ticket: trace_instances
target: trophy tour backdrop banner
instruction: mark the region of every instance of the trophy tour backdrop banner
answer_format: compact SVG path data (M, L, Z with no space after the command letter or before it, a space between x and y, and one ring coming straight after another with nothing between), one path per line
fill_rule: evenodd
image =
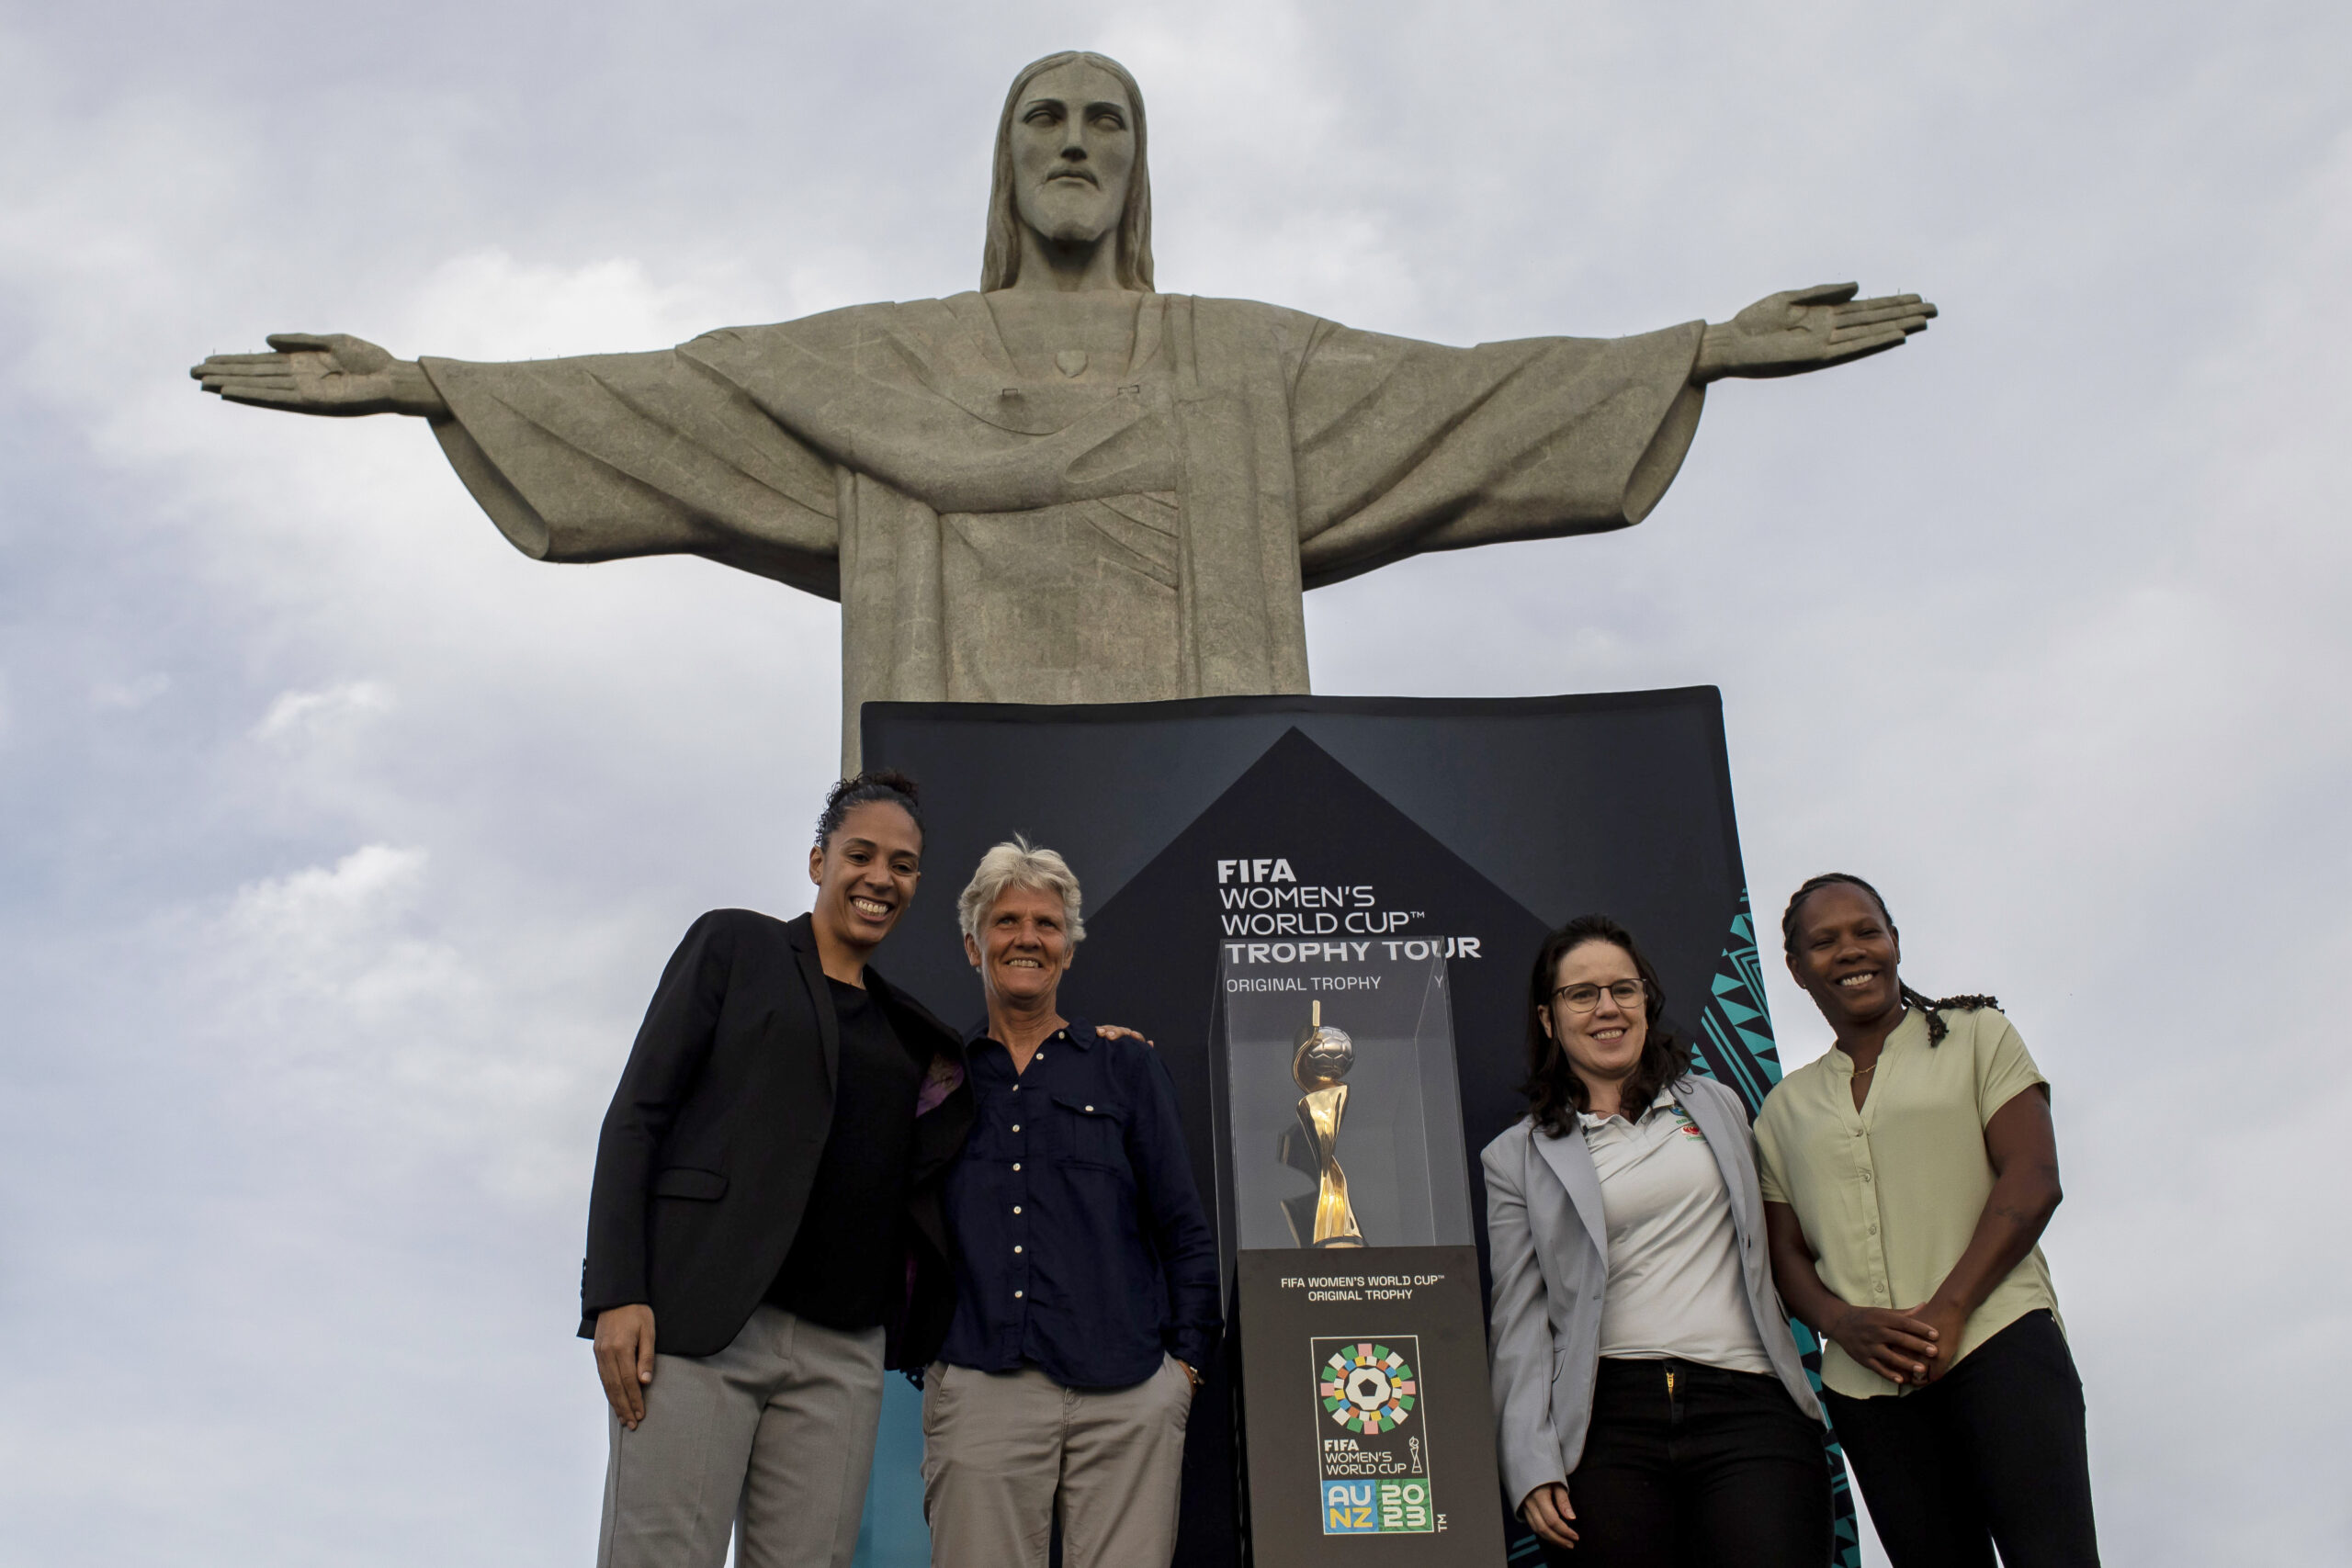
M1178 1088L1195 1178L1218 1229L1229 1330L1190 1421L1180 1565L1243 1563L1254 1533L1263 1562L1533 1562L1537 1544L1506 1512L1495 1481L1481 1303L1488 1276L1477 1151L1523 1113L1525 970L1547 931L1580 912L1608 911L1638 934L1668 987L1668 1016L1697 1064L1756 1105L1779 1076L1736 830L1718 692L1703 688L1527 699L1237 697L1102 706L868 703L861 718L866 765L903 768L924 786L926 883L883 955L883 970L958 1027L981 1019L980 995L956 931L955 897L984 849L1019 832L1066 855L1085 886L1087 934L1063 990L1063 1011L1151 1035ZM860 1562L882 1568L923 1562L915 1403L898 1390L887 1416ZM1851 1504L1841 1461L1833 1464L1838 1564L1860 1568ZM1355 1224L1363 1246L1315 1246L1315 1232ZM1344 1168L1337 1208L1322 1175L1327 1160Z

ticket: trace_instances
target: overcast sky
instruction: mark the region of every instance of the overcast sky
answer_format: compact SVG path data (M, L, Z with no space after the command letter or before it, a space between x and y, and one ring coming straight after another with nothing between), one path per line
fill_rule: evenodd
M1269 299L1360 326L1446 341L1645 331L1824 280L1927 293L1944 315L1902 352L1810 379L1718 387L1679 484L1637 530L1409 562L1309 597L1315 689L1332 694L1522 694L1713 683L1723 688L1748 875L1768 917L1804 874L1850 868L1886 889L1920 987L1998 992L2053 1084L2067 1198L2045 1241L2087 1393L2101 1529L2115 1564L2338 1564L2352 1555L2346 1229L2352 1101L2339 992L2352 957L2346 348L2352 342L2352 10L2337 3L1633 4L744 5L512 0L33 5L0 6L0 1342L14 1351L0 1444L0 1562L31 1566L578 1564L592 1551L604 1450L598 1390L571 1322L594 1127L658 966L688 919L715 904L803 908L806 825L836 759L836 608L695 559L558 569L526 561L477 512L419 424L296 420L203 399L184 367L278 330L354 331L405 354L490 358L665 345L707 328L975 285L992 117L1013 69L1061 46L1113 52L1148 95L1160 287ZM1771 1000L1791 1062L1826 1048L1826 1030L1785 982Z

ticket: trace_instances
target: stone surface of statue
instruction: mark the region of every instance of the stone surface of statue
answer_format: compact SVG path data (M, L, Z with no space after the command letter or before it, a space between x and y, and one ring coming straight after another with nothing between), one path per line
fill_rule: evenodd
M1125 69L1099 56L1071 52L1038 61L1017 76L1000 118L981 290L942 299L861 306L779 324L715 331L672 350L503 364L404 359L348 335L276 334L270 354L213 355L192 371L207 389L236 401L319 414L410 413L429 419L451 464L494 524L526 555L562 562L692 552L842 604L844 765L854 766L863 701L1110 702L1308 690L1302 592L1426 551L1612 529L1641 521L1676 476L1713 378L1795 374L1897 347L1935 312L1912 294L1861 300L1849 284L1777 293L1720 325L1696 321L1622 339L1534 338L1456 348L1364 332L1267 304L1155 292L1143 98Z

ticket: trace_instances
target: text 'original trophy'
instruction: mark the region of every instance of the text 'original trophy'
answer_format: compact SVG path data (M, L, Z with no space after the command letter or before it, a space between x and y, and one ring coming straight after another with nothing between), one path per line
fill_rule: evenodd
M1297 1245L1322 1247L1362 1247L1365 1244L1350 1202L1345 1175L1336 1157L1336 1147L1349 1091L1342 1080L1354 1063L1354 1043L1346 1032L1321 1024L1319 1000L1311 1003L1310 1022L1296 1039L1291 1076L1304 1092L1296 1105L1297 1126L1283 1131L1280 1154L1283 1162L1317 1179L1317 1191L1284 1201L1283 1207Z

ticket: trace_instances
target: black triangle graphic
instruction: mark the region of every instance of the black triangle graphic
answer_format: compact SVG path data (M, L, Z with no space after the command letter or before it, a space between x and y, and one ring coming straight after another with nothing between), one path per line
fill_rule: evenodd
M1226 908L1217 876L1219 860L1280 860L1300 885L1369 890L1372 906L1354 925L1395 929L1340 932L1356 942L1470 938L1476 954L1453 962L1454 1028L1467 1151L1472 1154L1524 1111L1511 1087L1523 1077L1524 1028L1519 1021L1524 970L1548 927L1295 728L1289 730L1088 921L1088 935L1064 992L1089 1018L1128 1023L1153 1034L1182 1097L1187 1134L1204 1198L1213 1192L1209 1037L1225 921L1250 917Z

